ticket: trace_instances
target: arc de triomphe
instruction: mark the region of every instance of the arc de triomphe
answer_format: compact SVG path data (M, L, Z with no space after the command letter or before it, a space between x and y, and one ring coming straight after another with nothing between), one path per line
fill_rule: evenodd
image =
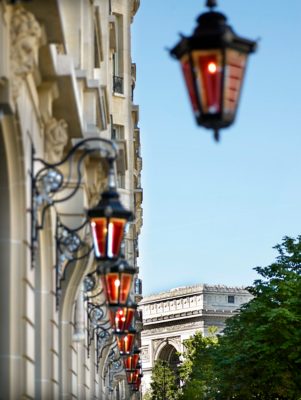
M179 288L146 297L140 302L139 307L143 314L143 325L141 354L144 375L142 384L143 394L149 389L151 378L151 372L154 365L155 361L159 359L167 361L174 369L179 362L178 352L183 353L183 342L197 331L201 331L205 337L208 333L208 328L213 326L217 327L219 333L224 328L226 319L232 315L242 304L248 302L252 297L248 291L241 287L228 287L221 285L217 285L213 286L200 284L200 285Z

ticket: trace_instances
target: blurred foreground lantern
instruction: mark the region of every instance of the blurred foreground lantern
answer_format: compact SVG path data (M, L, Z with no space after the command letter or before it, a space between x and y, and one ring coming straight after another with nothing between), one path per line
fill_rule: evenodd
M121 336L117 335L117 343L120 354L120 355L125 356L130 355L132 351L134 343L136 331L132 329L125 335Z
M122 307L114 307L110 308L110 319L113 330L115 334L123 334L129 332L134 315L137 308L137 304L131 303L126 306Z
M101 274L101 278L106 295L107 300L109 307L114 307L112 306L121 307L126 306L128 301L129 295L132 285L134 275L137 271L137 269L129 265L126 260L123 259L118 262L112 266L105 265L100 267L99 272Z
M121 243L124 235L125 226L127 222L133 219L133 215L131 211L125 209L119 200L119 196L115 189L110 188L110 189L102 193L101 199L97 206L88 210L87 214L90 221L94 245L95 255L98 260L108 260L117 259L119 256Z
M227 18L222 13L212 11L216 4L216 0L207 0L207 5L211 10L200 15L197 20L198 24L192 36L188 37L182 36L180 42L170 51L171 55L180 61L182 70L197 124L206 128L213 129L215 139L219 140L219 129L230 126L234 122L247 62L248 55L256 50L256 42L241 37L235 34L231 26L227 25Z

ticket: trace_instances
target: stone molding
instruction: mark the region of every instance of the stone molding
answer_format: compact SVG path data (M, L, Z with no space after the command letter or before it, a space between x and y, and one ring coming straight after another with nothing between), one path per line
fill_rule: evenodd
M142 332L142 338L147 337L151 335L167 333L182 332L186 330L194 330L201 329L203 326L203 321L195 321L193 322L186 323L180 324L175 324L168 326L161 326L156 328L144 329Z
M206 294L208 292L215 292L219 294L224 293L226 294L234 292L238 292L244 294L248 294L250 295L248 291L243 287L231 287L223 285L212 285L201 284L185 287L181 287L169 290L169 291L151 295L145 297L142 303L143 305L148 303L157 302L162 299L171 299L179 297L182 297L186 295Z
M12 93L14 101L18 97L21 85L28 74L32 73L37 60L38 49L42 35L41 27L35 18L33 14L29 12L19 5L18 5L13 8L10 24L11 46L11 52L10 56L12 79Z

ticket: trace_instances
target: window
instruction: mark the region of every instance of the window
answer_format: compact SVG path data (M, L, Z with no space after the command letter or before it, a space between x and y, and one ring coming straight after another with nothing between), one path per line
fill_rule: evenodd
M113 56L113 92L115 93L124 94L123 79L123 72L124 68L123 61L123 16L115 13L116 21L116 50Z
M111 133L113 141L114 140L124 140L124 126L122 125L113 124L112 127L112 133Z
M235 302L235 296L233 295L228 295L228 303L230 304L234 304Z

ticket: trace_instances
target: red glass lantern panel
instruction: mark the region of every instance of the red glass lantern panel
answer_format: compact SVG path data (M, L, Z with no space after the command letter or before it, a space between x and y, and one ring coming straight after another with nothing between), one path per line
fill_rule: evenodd
M130 332L125 335L120 337L118 335L117 338L117 342L120 355L129 355L132 351L133 346L134 342L135 334L136 333Z
M127 356L124 360L124 365L126 370L129 371L134 371L137 367L139 359L139 354L134 354Z
M135 384L137 381L139 377L139 373L138 370L134 370L136 371L130 371L126 373L127 379L128 384Z
M193 74L189 57L186 54L181 60L181 65L183 74L188 92L192 106L193 110L197 117L199 114L199 107L198 96L196 92L195 81Z
M224 101L223 108L225 116L231 119L235 113L237 108L241 90L244 73L246 68L247 54L231 49L226 50L225 65L225 73L224 96Z
M130 328L135 312L136 307L132 307L128 306L130 307L119 307L115 309L111 309L110 312L110 318L113 329L116 333L123 333L127 332Z
M107 272L102 278L106 292L108 303L111 305L125 305L128 299L129 294L132 284L133 274L124 272Z
M141 384L141 378L139 375L136 381L133 385L133 386L132 390L135 391L139 391Z
M223 70L221 52L219 51L196 51L192 53L194 68L196 75L196 82L198 89L201 106L203 114L219 114L222 110L222 106L221 102L222 96L222 74Z
M99 218L91 218L91 226L94 245L95 253L97 258L112 258L110 259L118 258L120 250L120 246L122 241L126 220L119 218L109 218L101 217Z

